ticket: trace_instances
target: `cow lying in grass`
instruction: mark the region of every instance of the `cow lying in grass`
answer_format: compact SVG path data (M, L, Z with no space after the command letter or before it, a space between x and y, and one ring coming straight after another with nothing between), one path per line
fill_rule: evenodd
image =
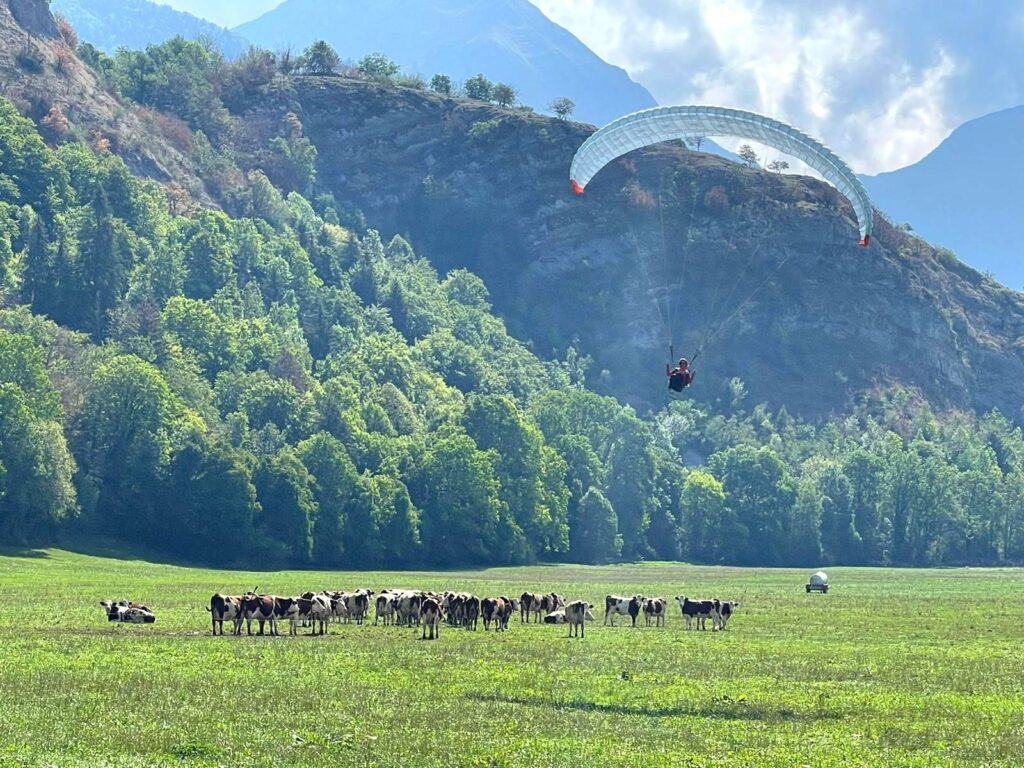
M144 605L124 600L117 601L105 600L100 602L107 615L108 621L113 622L138 624L149 623L154 623L156 619L155 615Z
M566 613L564 607L547 614L543 619L543 622L547 624L563 624L567 623ZM594 621L594 617L592 611L588 608L584 614L585 621Z

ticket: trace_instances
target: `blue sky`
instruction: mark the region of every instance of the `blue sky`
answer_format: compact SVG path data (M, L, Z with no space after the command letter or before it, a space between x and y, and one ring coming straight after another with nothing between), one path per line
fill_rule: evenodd
M603 58L626 69L635 80L646 86L660 103L712 103L763 112L797 125L836 149L861 173L891 170L916 162L965 120L1024 102L1024 3L1019 0L745 0L532 0L548 17L567 28ZM231 27L279 5L280 0L163 0L169 4Z

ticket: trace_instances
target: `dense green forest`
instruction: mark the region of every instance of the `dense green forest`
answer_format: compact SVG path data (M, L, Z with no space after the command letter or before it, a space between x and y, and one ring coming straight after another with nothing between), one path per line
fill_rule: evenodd
M178 40L109 58L86 46L81 52L118 96L171 112L188 123L193 153L224 211L201 208L179 187L135 178L104 141L77 135L57 109L36 125L3 100L0 109L0 542L15 546L97 534L174 557L220 564L400 567L656 558L744 564L885 563L915 565L1024 562L1024 434L1001 414L936 413L912 393L898 389L866 395L844 416L811 425L749 402L738 378L709 405L672 401L661 413L641 414L586 389L589 359L574 347L560 360L541 360L492 313L485 283L462 269L440 276L402 237L370 230L350 205L317 192L314 148L296 117L265 147L249 148L244 171L230 142L232 104L244 102L246 91L321 65L308 56L289 63L257 50L230 64L202 45Z

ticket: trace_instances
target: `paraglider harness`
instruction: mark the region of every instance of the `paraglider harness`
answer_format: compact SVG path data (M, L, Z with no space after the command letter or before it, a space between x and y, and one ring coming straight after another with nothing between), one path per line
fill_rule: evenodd
M668 385L669 390L673 392L680 393L694 381L694 372L688 368L688 363L685 358L681 358L675 369L670 369L671 363L666 364L666 374L669 380ZM674 351L670 346L670 361L674 356ZM687 367L684 371L683 367L685 364Z

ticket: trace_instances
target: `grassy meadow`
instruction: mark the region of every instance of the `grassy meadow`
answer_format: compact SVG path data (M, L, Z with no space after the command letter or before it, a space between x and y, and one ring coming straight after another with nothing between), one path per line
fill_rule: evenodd
M715 568L660 564L603 567L545 566L444 573L255 573L192 569L46 550L0 558L0 766L738 766L1018 766L1024 754L1024 580L1018 570L947 570L829 569L834 589L827 595L803 593L808 571ZM443 628L440 641L421 642L418 629L331 624L329 637L212 637L206 606L212 591L237 593L256 587L282 595L313 589L407 587L467 589L482 596L552 590L599 605L585 639L567 639L565 626L511 624L506 634ZM742 604L725 632L687 631L675 605L666 629L601 626L605 593L669 596L681 594L739 600ZM155 626L109 626L97 601L110 597L144 601L158 613Z

